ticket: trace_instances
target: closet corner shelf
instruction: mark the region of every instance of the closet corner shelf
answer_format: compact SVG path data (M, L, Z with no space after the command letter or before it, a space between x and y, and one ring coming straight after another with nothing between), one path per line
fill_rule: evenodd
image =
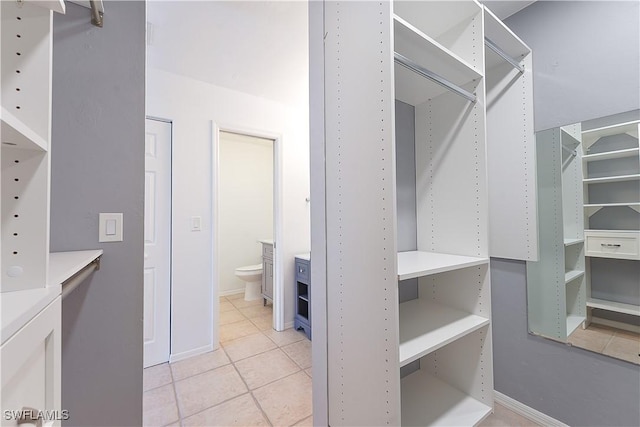
M459 269L481 265L489 263L489 258L474 257L421 251L398 252L398 280L403 280L425 276Z
M638 156L640 152L640 148L629 148L631 149L626 149L611 151L604 152L591 154L585 154L582 159L587 162L605 160L622 158Z
M593 298L589 298L586 303L587 307L605 310L624 314L636 316L640 316L640 306L636 305L629 304L616 302Z
M586 273L583 271L577 270L573 270L565 273L565 284L568 284L574 280L583 276Z
M594 142L603 137L626 133L638 139L638 126L640 121L632 121L629 122L582 131L582 135L583 141L587 147L592 145Z
M564 241L564 247L582 243L584 242L584 238L565 238Z
M607 183L627 181L640 180L640 174L632 174L628 175L623 175L606 177L592 178L588 178L583 180L584 184L588 184Z
M402 399L402 424L420 426L472 426L477 425L492 413L492 408L453 387L423 370L419 370L401 379L401 396L412 396L412 399Z
M39 135L32 129L3 107L1 109L1 121L2 147L9 147L42 151L47 151L48 144L46 140Z
M401 367L416 360L425 355L437 350L454 341L489 324L489 319L452 308L423 299L415 299L400 304L399 325L399 336L400 346L399 351Z
M583 316L569 315L567 317L567 336L568 336L572 333L585 321L585 317Z

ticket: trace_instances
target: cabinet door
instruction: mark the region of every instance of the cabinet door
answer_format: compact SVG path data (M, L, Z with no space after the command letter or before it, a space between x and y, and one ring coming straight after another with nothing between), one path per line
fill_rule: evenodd
M6 342L0 347L1 369L1 409L3 426L17 426L16 412L28 407L40 412L32 412L33 417L42 416L44 426L59 426L61 418L66 416L61 410L61 298L58 297Z
M265 267L263 277L265 277L266 283L266 291L265 293L269 298L273 299L273 260L267 260Z
M263 295L267 295L267 267L269 263L267 259L263 258L262 265L262 270L263 272L261 280L261 291Z

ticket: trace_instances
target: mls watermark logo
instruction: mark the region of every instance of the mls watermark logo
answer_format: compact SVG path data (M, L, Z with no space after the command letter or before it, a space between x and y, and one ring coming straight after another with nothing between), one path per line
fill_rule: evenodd
M39 410L27 407L24 407L20 410L4 410L4 420L16 420L18 425L27 423L36 425L37 427L41 427L53 421L61 421L69 419L69 410Z

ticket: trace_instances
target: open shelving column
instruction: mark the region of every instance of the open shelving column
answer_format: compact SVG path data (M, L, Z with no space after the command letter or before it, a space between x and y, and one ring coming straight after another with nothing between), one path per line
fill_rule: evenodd
M322 157L323 162L312 161L312 191L321 197L312 206L312 219L326 227L312 239L314 314L320 316L326 306L326 328L314 320L314 341L321 344L326 335L326 354L317 360L329 362L317 370L327 369L328 387L314 386L314 406L327 393L327 420L314 409L314 420L331 425L475 425L491 413L493 406L493 373L490 292L484 70L483 7L475 1L331 2L310 6L311 63L323 65L311 74L311 150ZM415 118L415 133L412 137L415 150L415 250L398 253L396 190L396 100L410 105ZM399 291L415 284L417 298L400 303Z
M537 180L539 200L538 213L540 226L539 231L540 258L538 262L528 262L527 267L529 327L532 332L565 342L571 333L584 322L586 315L586 294L583 221L582 166L581 153L580 124L538 132L536 136L537 164L538 171Z
M587 324L592 321L592 308L632 316L640 316L640 302L632 295L610 295L600 298L592 297L592 257L625 260L639 266L640 260L640 186L640 146L639 139L640 121L636 120L582 131L584 155L584 207L585 219L584 223L586 243L585 252L587 256ZM638 329L618 321L597 320L608 325L633 330ZM618 289L612 282L607 288ZM600 224L596 228L593 223Z
M398 253L398 287L407 286L403 280L418 278L417 298L399 303L399 365L401 369L401 419L403 425L475 425L492 412L493 402L490 309L490 284L488 268L488 211L485 152L485 107L483 78L482 7L474 2L395 2L394 7L394 52L447 81L454 89L434 82L397 61L395 65L395 99L413 106L415 113L415 141L417 250ZM474 96L470 101L465 94Z
M1 292L14 291L45 287L47 282L49 239L49 175L50 159L48 151L50 146L52 25L52 14L49 10L26 3L21 7L15 2L2 1L1 6L1 69L1 129L2 219Z

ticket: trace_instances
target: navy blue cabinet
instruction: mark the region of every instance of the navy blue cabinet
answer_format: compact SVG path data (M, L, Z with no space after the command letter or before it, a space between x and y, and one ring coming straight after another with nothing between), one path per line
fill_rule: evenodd
M310 256L296 256L295 261L295 276L296 282L295 286L296 296L296 303L294 323L295 330L303 330L307 337L311 340L311 324L310 285Z

